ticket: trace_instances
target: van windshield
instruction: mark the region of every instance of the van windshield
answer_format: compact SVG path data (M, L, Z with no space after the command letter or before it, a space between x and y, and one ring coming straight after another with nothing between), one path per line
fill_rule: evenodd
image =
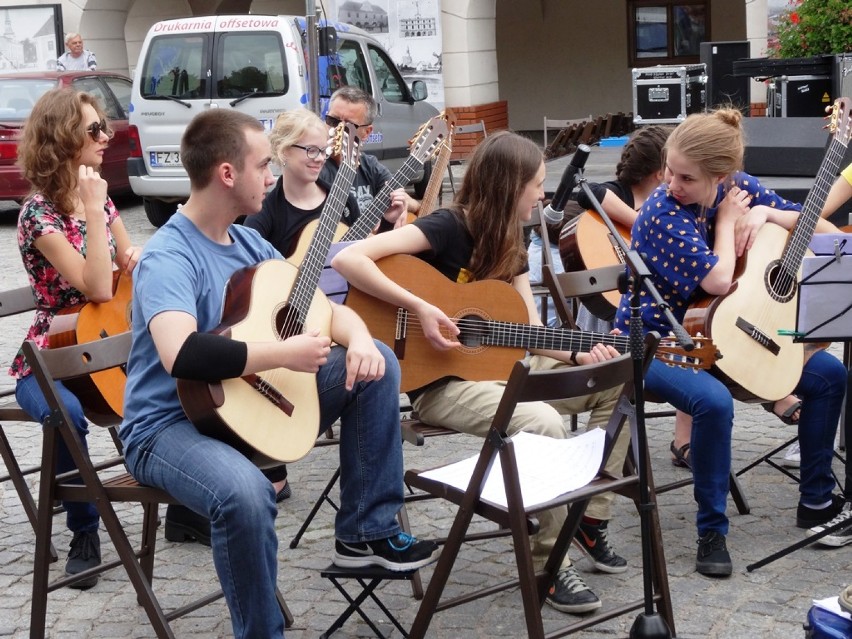
M289 88L289 77L286 71L284 47L280 35L274 32L262 33L233 32L220 34L217 44L216 58L218 62L214 79L217 98L237 98L245 96L285 95Z
M209 96L207 85L207 65L206 53L208 46L208 36L203 34L191 35L165 35L152 40L144 65L141 77L140 92L143 98L162 96L184 99L203 98Z

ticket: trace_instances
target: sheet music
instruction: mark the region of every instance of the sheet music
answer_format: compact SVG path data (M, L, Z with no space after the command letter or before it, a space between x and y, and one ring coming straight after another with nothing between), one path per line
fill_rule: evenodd
M566 492L583 487L592 481L600 468L605 446L605 433L603 429L596 428L583 434L566 439L559 439L523 432L518 433L512 437L518 466L523 503L527 506L533 506L550 500ZM462 461L422 473L421 476L448 484L462 490L466 490L479 455L475 455ZM497 456L485 484L481 498L506 508L507 502L499 456Z

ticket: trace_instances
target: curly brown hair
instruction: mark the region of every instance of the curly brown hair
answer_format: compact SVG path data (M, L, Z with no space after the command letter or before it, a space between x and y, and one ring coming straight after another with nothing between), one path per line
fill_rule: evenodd
M74 161L79 155L89 134L83 125L83 107L88 104L94 108L100 121L107 119L104 112L95 96L77 91L70 87L49 90L36 102L24 126L18 149L18 164L31 186L31 193L40 192L56 206L57 210L66 215L72 215L77 201L78 171Z
M529 139L508 131L502 131L486 137L475 149L470 159L460 188L454 202L453 209L459 214L465 214L467 226L474 239L474 248L469 268L477 280L496 279L509 282L522 270L527 258L523 240L523 229L517 209L517 203L525 187L536 175L543 161L543 155L539 147Z

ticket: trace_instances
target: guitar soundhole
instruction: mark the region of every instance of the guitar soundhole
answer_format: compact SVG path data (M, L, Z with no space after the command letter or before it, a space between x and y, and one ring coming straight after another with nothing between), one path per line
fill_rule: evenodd
M456 322L460 332L457 338L462 345L469 348L477 348L483 345L484 337L487 333L486 324L481 318L474 315L464 315Z
M765 285L768 292L773 300L783 303L789 302L795 294L797 287L796 274L790 274L785 271L778 260L774 260L768 266L765 272Z
M283 304L275 310L274 317L275 331L282 339L299 334L303 331L303 327L298 315L298 311L291 304Z

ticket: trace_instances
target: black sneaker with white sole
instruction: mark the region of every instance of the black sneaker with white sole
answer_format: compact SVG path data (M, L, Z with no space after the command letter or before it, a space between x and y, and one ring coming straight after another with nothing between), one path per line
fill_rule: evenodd
M576 571L573 565L559 570L554 583L551 587L546 597L546 603L555 609L567 613L578 614L591 612L600 608L602 604L600 600L586 584Z
M624 573L627 569L627 561L616 553L608 541L608 520L603 520L596 524L581 521L580 525L575 535L575 543L592 561L595 567L600 571L612 574Z
M418 569L432 563L437 560L439 553L439 547L435 542L417 539L405 533L400 533L393 537L367 542L344 542L336 539L333 562L336 566L346 568L356 568L378 566L396 572L400 572Z

